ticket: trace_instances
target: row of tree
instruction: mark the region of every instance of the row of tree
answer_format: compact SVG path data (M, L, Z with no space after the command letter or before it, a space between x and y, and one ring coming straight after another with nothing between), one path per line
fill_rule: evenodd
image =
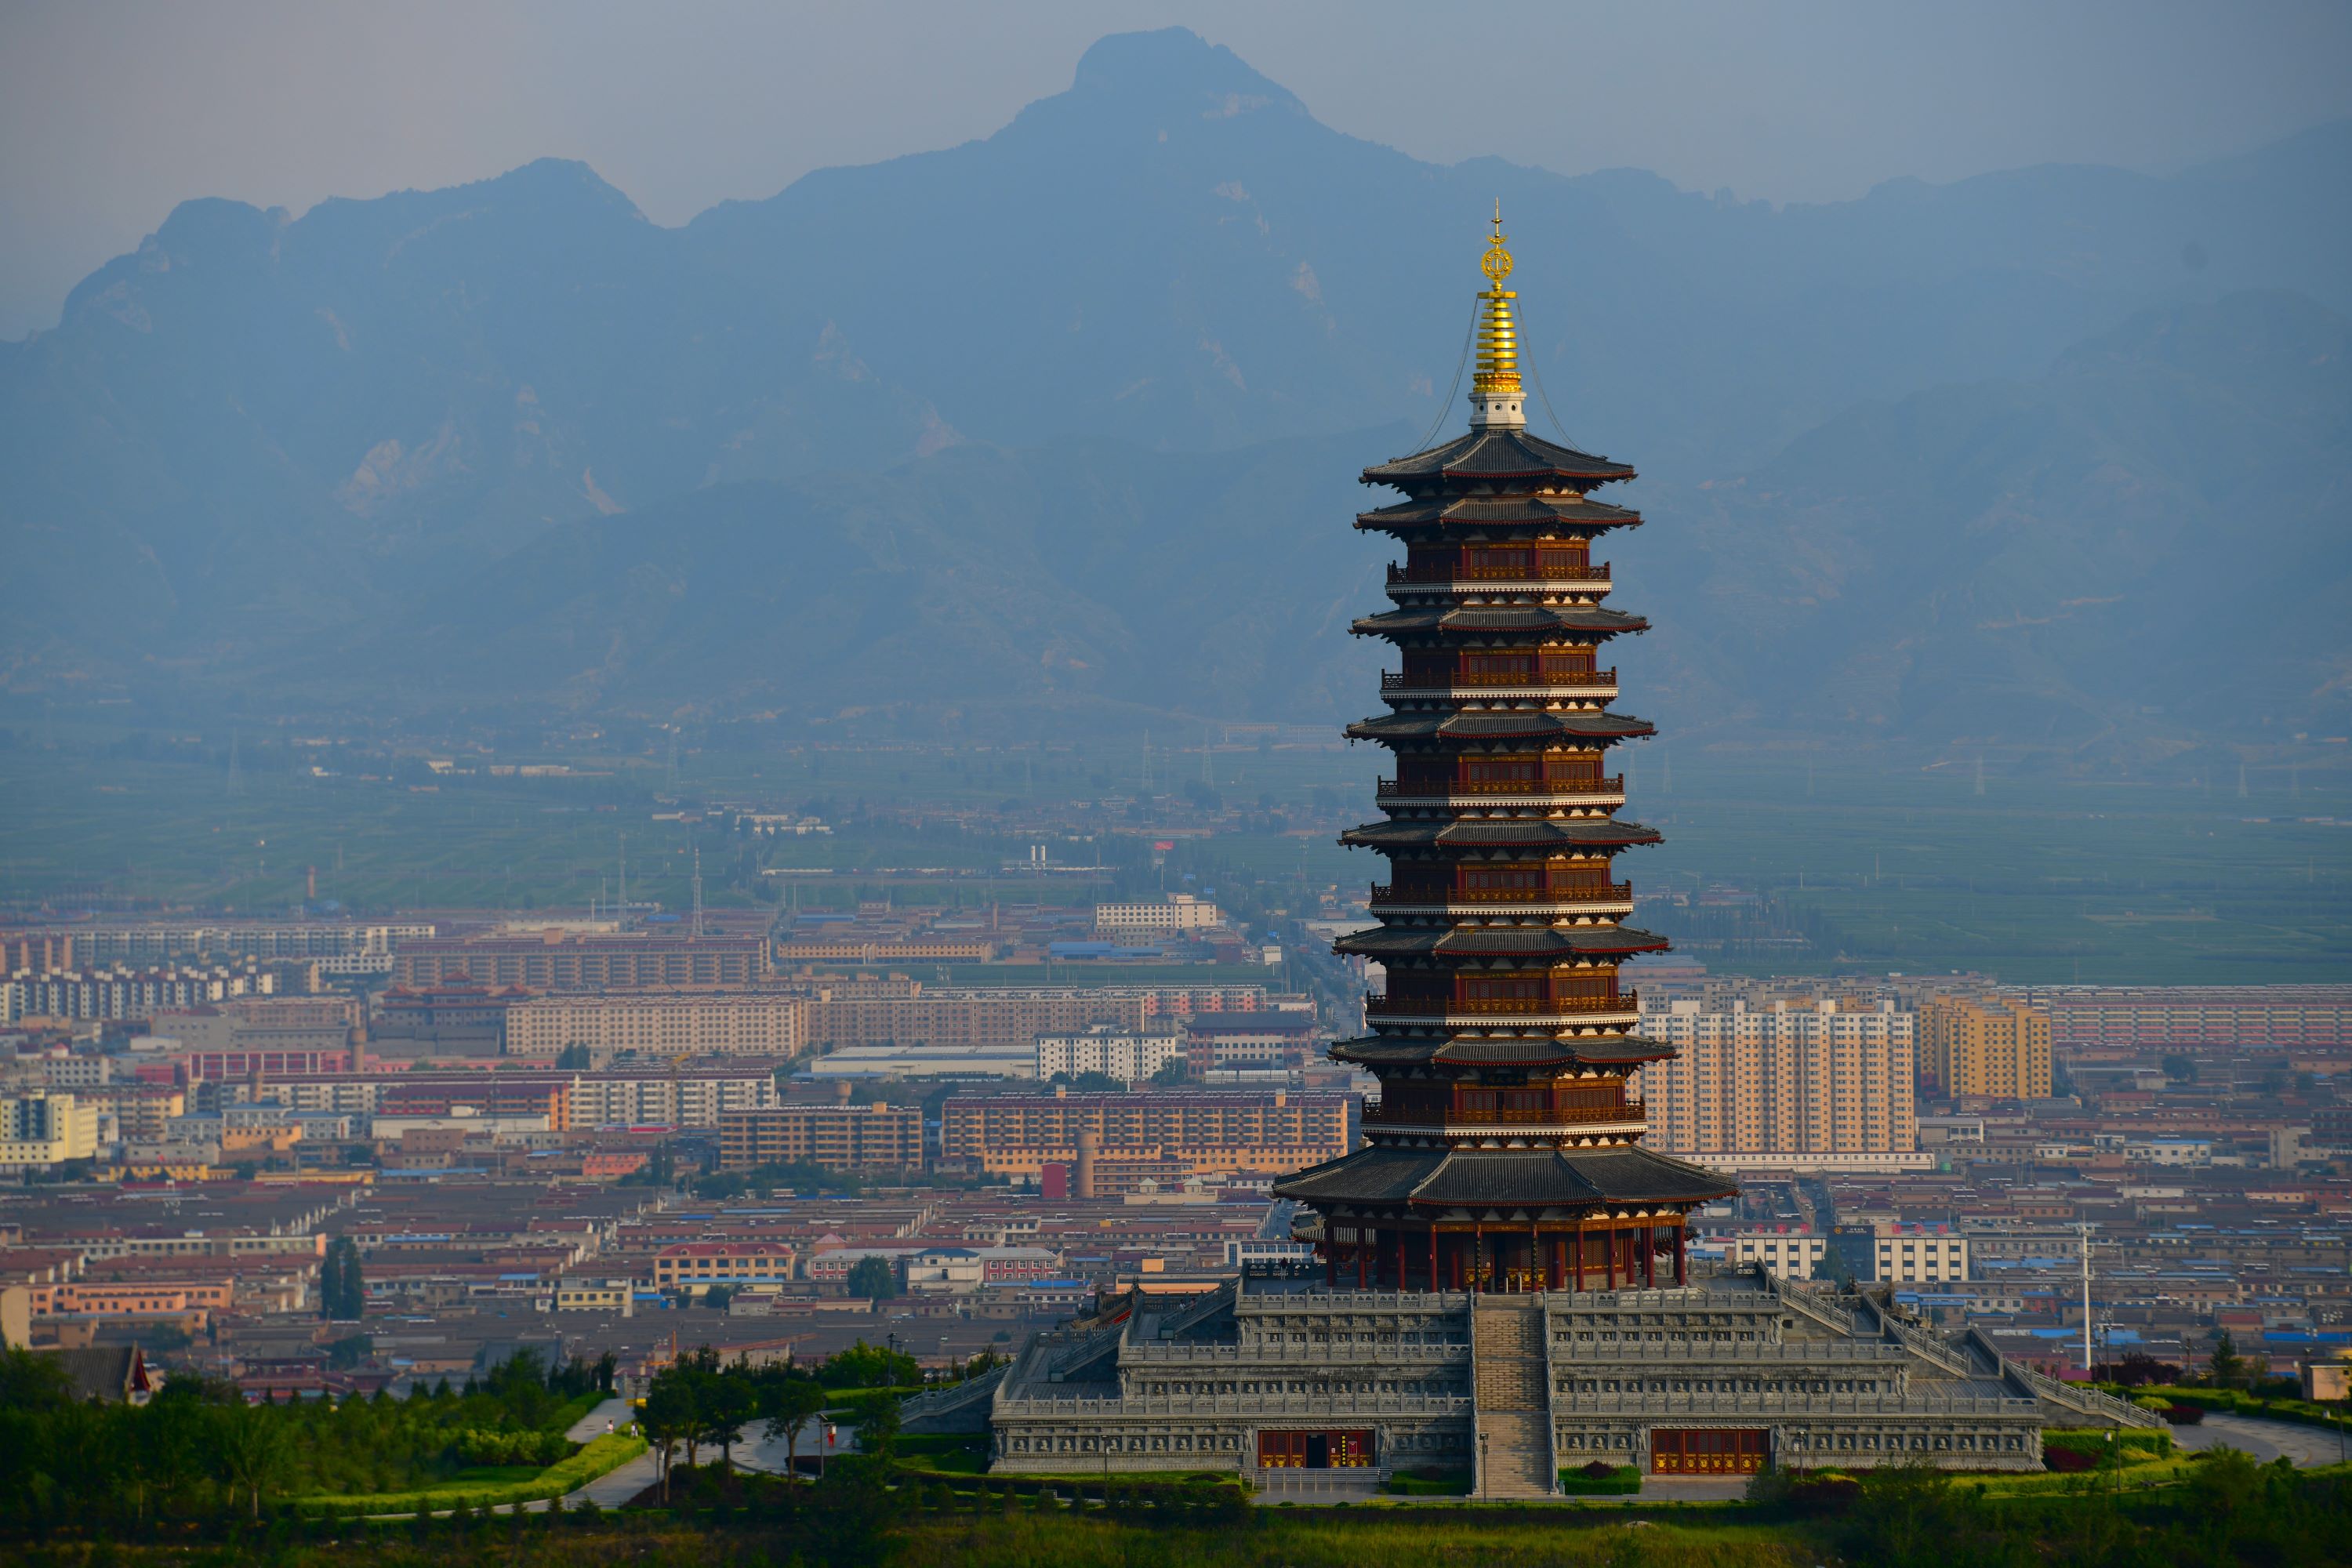
M682 1449L689 1468L698 1465L702 1449L717 1448L722 1467L732 1468L732 1447L756 1426L765 1440L785 1444L788 1474L797 1471L799 1444L808 1425L845 1399L851 1391L865 1391L856 1401L860 1448L887 1458L897 1436L898 1399L893 1392L922 1382L921 1367L905 1352L860 1342L810 1369L782 1363L753 1367L742 1359L729 1364L706 1344L656 1373L643 1404L639 1423L653 1448L666 1498L675 1456ZM966 1374L985 1369L990 1358L984 1356L965 1370Z
M612 1389L611 1359L552 1367L527 1350L457 1390L446 1384L396 1400L381 1392L373 1396L249 1405L236 1385L189 1374L173 1375L144 1406L80 1401L55 1357L26 1351L0 1352L0 1524L37 1525L49 1521L211 1517L231 1508L258 1515L268 1497L398 1491L430 1488L472 1464L551 1463L572 1450L562 1431L583 1401Z

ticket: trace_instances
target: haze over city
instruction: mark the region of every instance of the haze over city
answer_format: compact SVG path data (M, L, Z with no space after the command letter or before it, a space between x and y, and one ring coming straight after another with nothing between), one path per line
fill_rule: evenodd
M190 1541L292 1561L1210 1561L1489 1552L1549 1562L2336 1561L2352 1553L2352 14L2087 2L2069 6L739 5L17 6L0 22L0 1543L165 1561Z

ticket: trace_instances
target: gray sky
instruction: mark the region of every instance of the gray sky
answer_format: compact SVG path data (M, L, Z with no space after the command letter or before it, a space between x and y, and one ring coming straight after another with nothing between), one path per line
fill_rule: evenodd
M767 196L816 166L875 161L989 134L1026 102L1064 89L1085 46L1106 33L1180 23L1231 47L1335 127L1436 162L1493 153L1570 174L1625 164L1653 169L1686 187L1782 201L1841 200L1897 174L1943 181L2040 162L2095 162L2159 171L2240 152L2352 111L2352 5L2324 0L1748 4L1714 0L1617 5L1291 0L1190 4L1061 0L996 5L902 0L796 5L415 0L363 5L272 0L5 0L0 10L0 337L53 325L68 288L107 258L133 247L182 198L217 195L300 211L328 195L363 196L486 177L542 154L583 158L661 223L677 224L721 198Z

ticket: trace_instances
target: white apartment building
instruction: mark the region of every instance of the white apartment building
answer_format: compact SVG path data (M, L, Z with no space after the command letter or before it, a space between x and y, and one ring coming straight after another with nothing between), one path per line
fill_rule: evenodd
M1883 1283L1914 1284L1966 1281L1969 1276L1969 1245L1967 1237L1941 1229L1906 1225L1881 1225L1874 1237L1875 1281Z
M846 1045L812 1059L806 1070L818 1080L868 1079L905 1079L987 1078L1029 1079L1036 1075L1038 1056L1034 1040L1031 1044L985 1043L920 1044L901 1046L887 1043Z
M1885 1171L1928 1168L1933 1160L1918 1152L1915 1072L1916 1018L1888 1001L1873 1007L1844 1008L1832 999L1808 1005L1780 1001L1761 1009L1736 1001L1729 1012L1704 1012L1696 1000L1676 1000L1643 1011L1641 1034L1677 1048L1676 1059L1650 1064L1636 1076L1650 1126L1649 1147L1724 1170Z
M644 1126L718 1127L721 1112L763 1109L779 1104L774 1076L760 1068L731 1068L717 1071L707 1068L675 1076L591 1072L578 1075L573 1083L571 1115L573 1126Z
M1828 1250L1827 1237L1805 1233L1747 1233L1725 1237L1727 1261L1736 1264L1757 1264L1774 1276L1786 1279L1811 1280L1822 1268Z
M1096 907L1095 931L1106 937L1142 935L1166 936L1209 930L1223 925L1223 917L1216 906L1194 895L1174 894L1162 902L1106 903Z
M1127 1083L1150 1078L1171 1063L1184 1060L1183 1038L1175 1033L1143 1034L1100 1025L1079 1033L1042 1036L1036 1040L1034 1075L1041 1082L1057 1076L1098 1073Z

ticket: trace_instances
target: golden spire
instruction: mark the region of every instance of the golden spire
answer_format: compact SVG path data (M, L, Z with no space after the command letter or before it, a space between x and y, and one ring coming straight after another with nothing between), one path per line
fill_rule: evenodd
M1484 308L1477 331L1477 355L1473 391L1474 425L1519 425L1524 423L1520 410L1521 383L1517 369L1517 338L1512 306L1517 293L1501 286L1515 267L1502 229L1498 198L1481 269L1490 285L1480 297Z

